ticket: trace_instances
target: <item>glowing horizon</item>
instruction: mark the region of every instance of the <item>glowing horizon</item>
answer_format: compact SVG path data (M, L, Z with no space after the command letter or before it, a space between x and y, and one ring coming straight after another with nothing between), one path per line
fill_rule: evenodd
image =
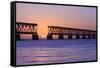
M39 36L40 37L45 38L48 32L48 30L47 26L60 26L74 28L85 29L92 30L96 30L96 8L90 7L82 7L78 6L80 7L76 6L78 7L74 6L67 6L51 5L35 4L18 3L17 2L16 9L16 21L19 22L34 23L38 24L37 29L38 27L37 32ZM27 35L21 35L24 37L31 38L31 36L29 35L25 36Z

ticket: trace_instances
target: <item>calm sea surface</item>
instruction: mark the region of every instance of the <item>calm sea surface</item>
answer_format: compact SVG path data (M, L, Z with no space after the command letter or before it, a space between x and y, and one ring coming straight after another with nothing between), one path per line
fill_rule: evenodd
M20 41L16 41L16 51L17 49L16 53L17 51L16 57L17 55L16 60L17 65L22 65L37 64L41 64L56 63L72 62L87 61L97 60L96 59L96 39L75 39L71 40L28 40Z

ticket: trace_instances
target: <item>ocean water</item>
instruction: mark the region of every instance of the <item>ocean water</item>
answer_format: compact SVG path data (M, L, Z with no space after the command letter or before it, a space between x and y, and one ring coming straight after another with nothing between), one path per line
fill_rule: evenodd
M96 60L96 39L73 39L71 40L28 40L20 41L16 41L16 64L18 65L22 65L37 64L41 64L56 63L74 62L87 61L91 61Z

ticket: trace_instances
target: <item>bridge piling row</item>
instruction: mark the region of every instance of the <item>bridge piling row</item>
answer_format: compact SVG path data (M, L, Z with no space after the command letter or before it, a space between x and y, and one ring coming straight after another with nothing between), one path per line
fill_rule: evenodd
M80 38L80 35L76 35L76 38L74 39L94 39L97 38L93 35L94 36L88 35L87 38L84 34L82 37L83 38ZM53 38L53 35L47 35L47 39L50 40L54 39ZM59 35L58 38L59 39L64 39L64 36L63 35ZM68 38L66 39L73 39L73 36L72 35L68 35Z

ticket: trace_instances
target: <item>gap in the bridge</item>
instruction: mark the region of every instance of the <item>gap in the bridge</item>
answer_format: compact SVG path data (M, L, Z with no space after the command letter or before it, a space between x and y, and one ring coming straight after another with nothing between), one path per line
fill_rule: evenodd
M37 29L37 33L39 37L39 39L47 39L48 30L47 26L42 24L38 24Z

